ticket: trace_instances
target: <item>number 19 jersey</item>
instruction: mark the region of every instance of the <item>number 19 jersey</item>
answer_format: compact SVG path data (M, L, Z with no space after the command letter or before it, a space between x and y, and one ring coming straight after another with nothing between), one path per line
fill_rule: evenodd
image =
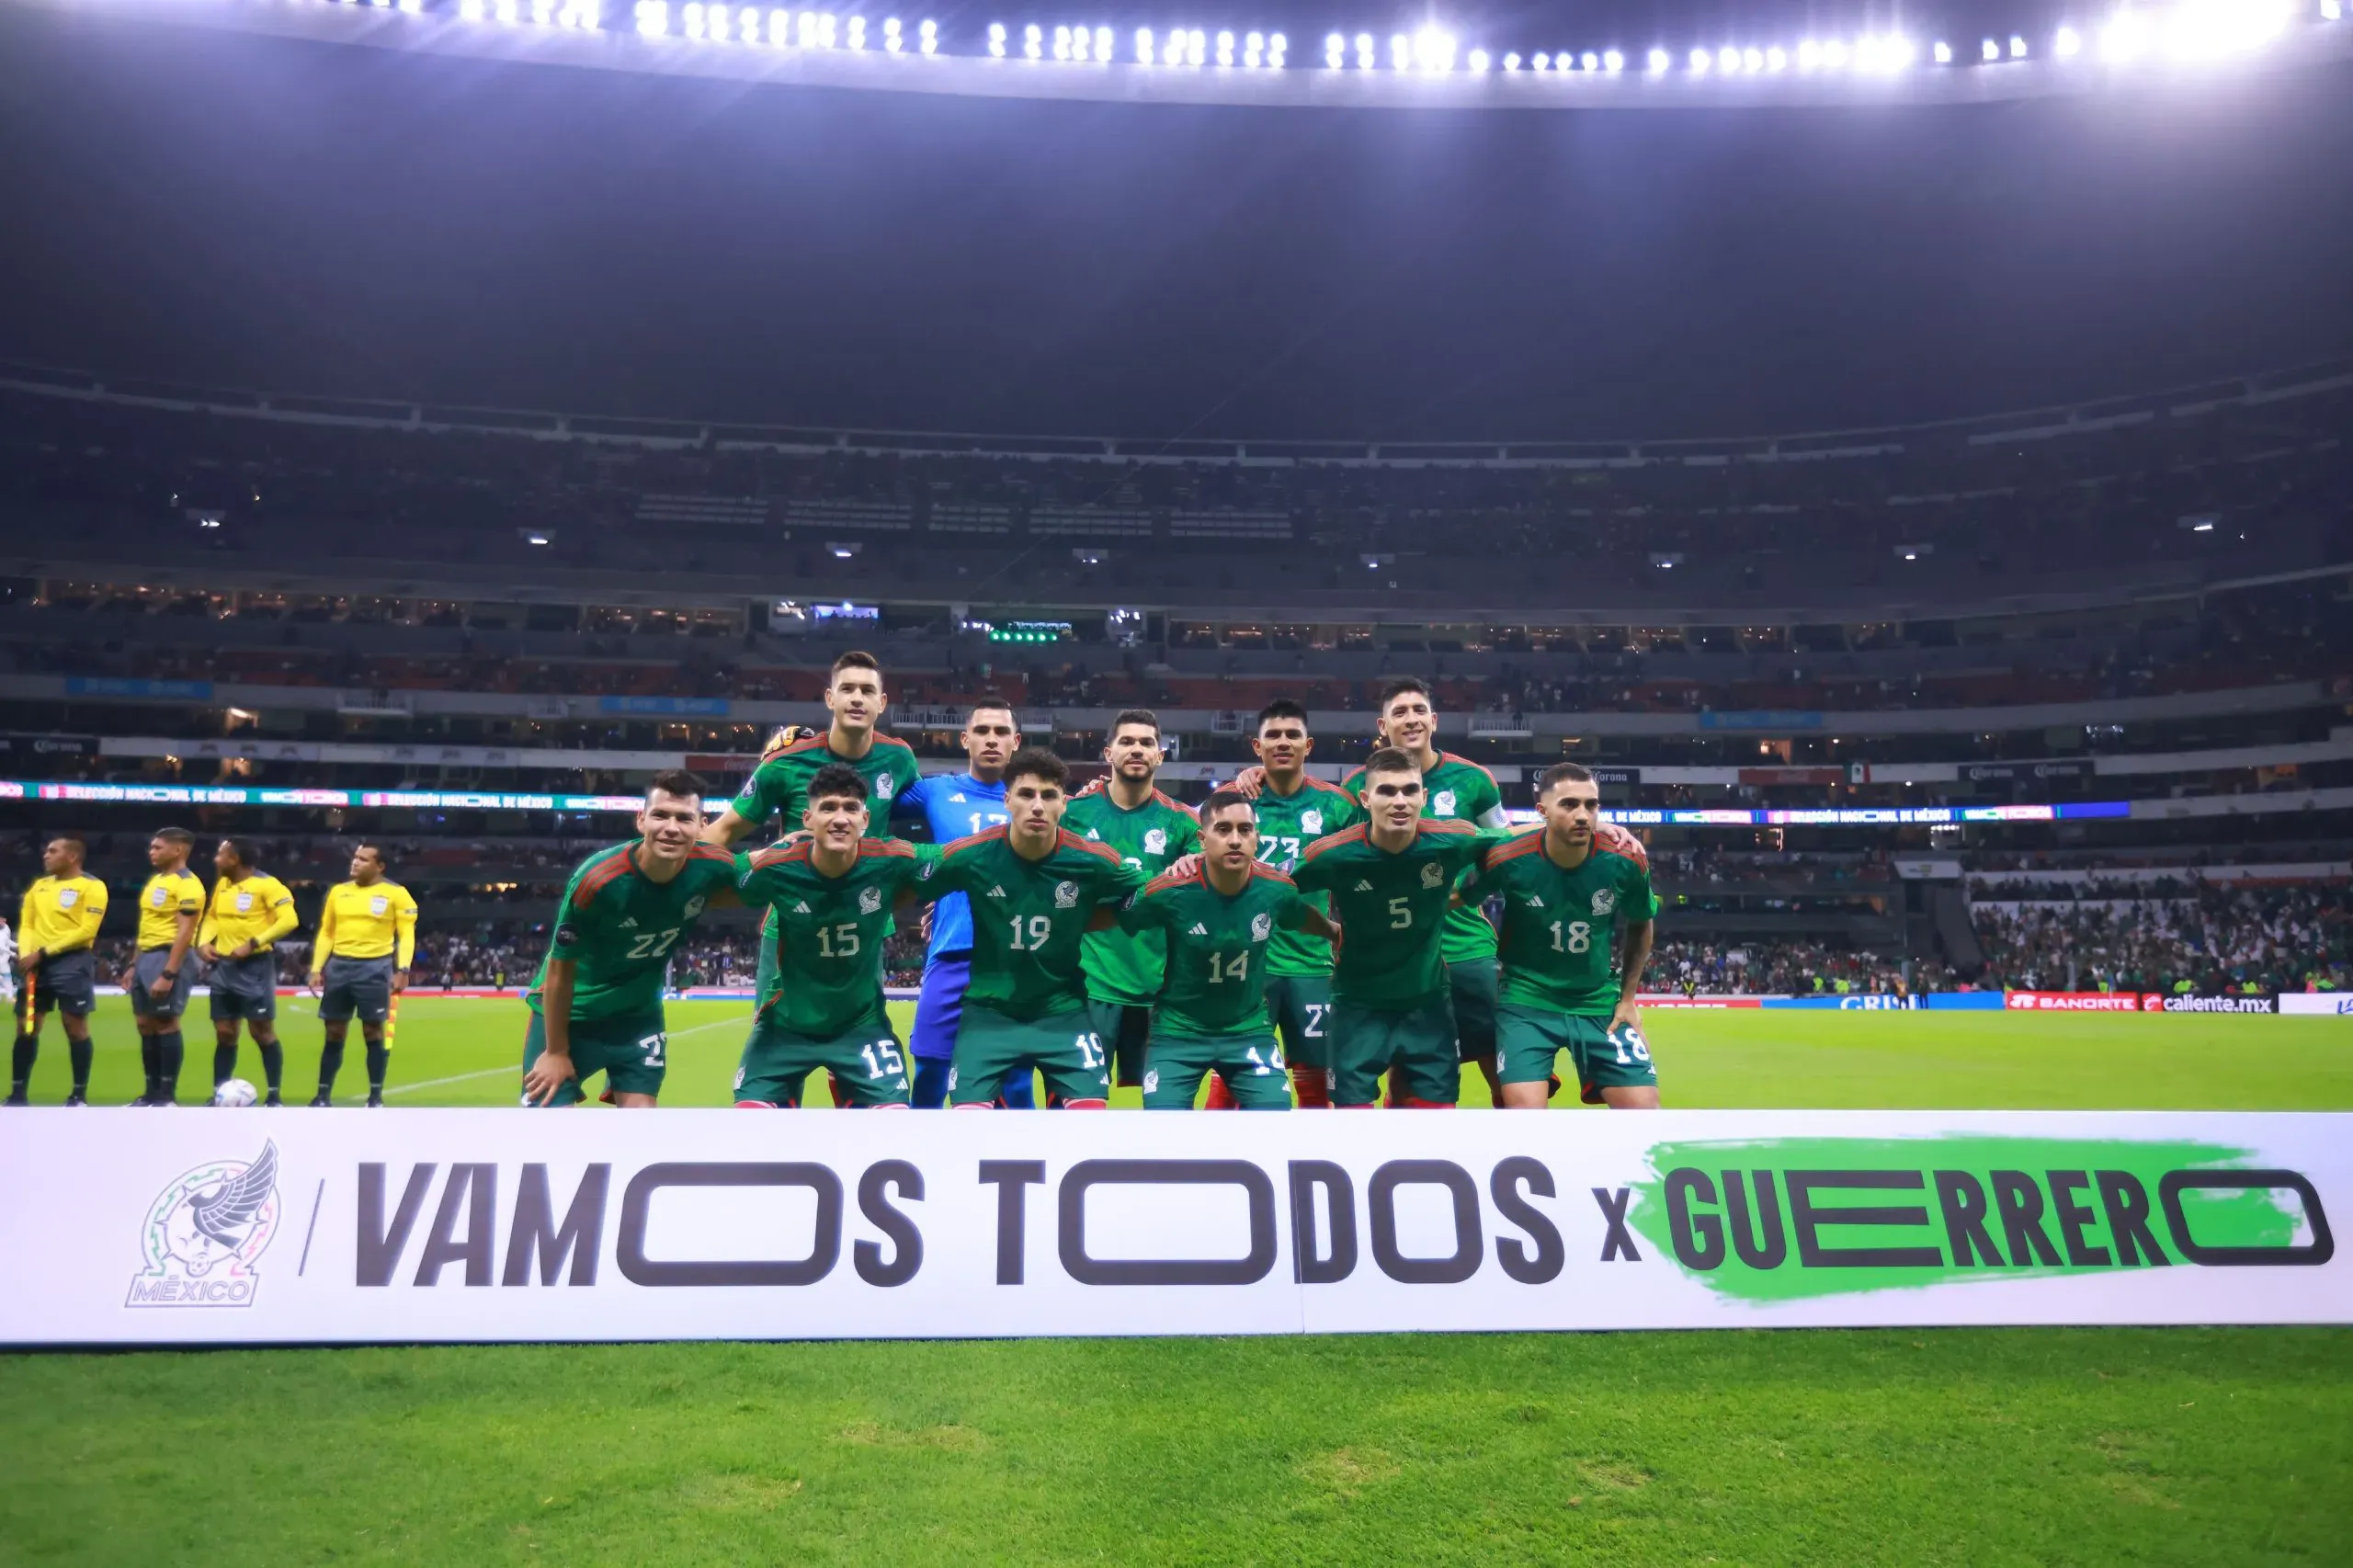
M576 963L570 1015L574 1019L608 1017L647 1012L659 1006L671 952L718 894L733 892L735 857L714 846L698 845L679 873L665 884L653 881L637 867L636 853L642 841L632 840L591 856L574 872L558 904L549 949L525 999L533 1011L540 1011L549 962L562 959Z
M922 887L927 898L962 891L971 900L972 928L972 971L966 998L1015 1020L1029 1021L1082 1008L1087 998L1079 959L1086 928L1097 906L1119 903L1145 885L1145 874L1102 844L1091 844L1064 828L1046 858L1032 863L1015 850L1002 826L949 845Z

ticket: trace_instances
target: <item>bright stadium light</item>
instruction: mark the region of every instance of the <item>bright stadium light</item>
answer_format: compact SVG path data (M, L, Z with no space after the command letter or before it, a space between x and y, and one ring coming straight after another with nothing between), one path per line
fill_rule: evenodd
M938 47L938 25L936 21L927 19L921 23L919 30L919 51L926 56L936 54Z
M866 18L862 16L851 16L847 24L847 46L852 51L863 51L866 46Z
M636 29L641 35L656 37L665 36L669 32L669 9L666 0L639 0L634 12Z
M2319 13L2323 19L2333 22L2342 19L2344 14L2341 0L2320 0Z
M1690 51L1688 62L1690 72L1695 74L1705 74L1709 70L1713 60L1709 52L1702 49L1695 49Z
M1671 57L1665 50L1654 48L1649 51L1647 59L1648 68L1653 74L1663 74L1670 69L1672 64Z
M1473 49L1467 57L1468 69L1474 74L1485 74L1490 68L1490 58L1485 51Z
M1245 68L1256 69L1260 64L1264 51L1264 35L1254 31L1245 35L1244 42L1244 61Z
M896 54L903 51L902 23L896 17L885 18L882 28L883 45L886 52Z
M1094 51L1095 57L1098 62L1108 62L1113 59L1114 46L1114 36L1112 28L1107 26L1097 26L1094 35L1095 48Z
M1503 62L1503 69L1507 73L1518 73L1521 67L1522 63L1521 56L1515 51L1506 53Z
M1797 62L1802 71L1813 71L1822 63L1823 52L1820 44L1810 40L1802 42L1796 52Z
M1552 65L1551 54L1540 52L1534 56L1531 64L1533 70L1539 73L1548 73Z
M1071 54L1070 29L1065 24L1055 28L1051 48L1051 57L1059 62L1069 59Z
M1279 70L1284 67L1288 48L1287 36L1279 32L1270 35L1267 41L1268 63L1270 68Z
M768 43L773 47L781 48L790 46L792 14L790 10L779 7L770 11L767 19L766 33Z
M1391 60L1392 68L1401 71L1410 70L1413 62L1413 50L1411 40L1403 34L1393 35L1391 40Z
M1766 62L1768 72L1779 73L1784 71L1789 63L1788 56L1785 51L1778 46L1766 51Z
M1742 54L1736 48L1725 47L1719 50L1716 56L1716 65L1721 72L1729 74L1738 74L1742 67Z
M1989 62L1999 61L2002 57L2000 47L1995 40L1988 38L1981 41L1981 55L1983 60Z
M1949 64L1952 62L1953 53L1949 43L1939 40L1933 45L1932 57L1938 64Z
M1436 74L1449 72L1454 66L1458 45L1455 37L1438 28L1424 28L1417 36L1415 44L1415 59L1423 70Z
M1601 58L1592 51L1587 51L1579 56L1580 68L1587 72L1593 72L1600 69L1602 62Z
M688 38L699 40L706 36L706 24L703 6L699 0L690 0L683 8L681 15L683 31Z
M1749 48L1742 51L1742 68L1751 74L1763 70L1765 63L1765 57L1762 51L1755 48Z
M1154 37L1151 28L1141 28L1136 30L1134 37L1135 60L1142 64L1153 64L1154 56Z
M2081 40L2075 28L2062 26L2055 33L2053 42L2053 52L2056 57L2063 59L2072 58L2078 54L2081 49Z
M1234 62L1234 38L1230 30L1221 30L1217 36L1217 63L1222 67L1231 67Z
M1040 26L1031 23L1025 28L1024 52L1026 57L1034 61L1041 58L1043 51L1043 35Z
M2120 9L2103 32L2102 45L2103 54L2113 62L2127 62L2140 56L2147 42L2148 23L2130 9Z
M1358 34L1355 41L1355 55L1358 68L1367 70L1373 69L1376 62L1376 50L1374 41L1370 34Z
M2013 35L2009 40L2008 50L2009 57L2013 59L2023 59L2029 55L2029 45L2022 36Z
M1006 30L1002 23L991 23L988 29L988 46L990 54L996 58L1003 58L1006 51Z
M1825 45L1823 51L1823 62L1825 69L1843 70L1848 62L1848 49L1843 40L1833 40Z
M1324 57L1328 68L1336 70L1344 67L1347 54L1347 45L1343 35L1335 33L1327 36L1325 42Z
M1605 70L1613 74L1620 72L1624 69L1625 60L1621 52L1614 49L1604 52L1603 64Z

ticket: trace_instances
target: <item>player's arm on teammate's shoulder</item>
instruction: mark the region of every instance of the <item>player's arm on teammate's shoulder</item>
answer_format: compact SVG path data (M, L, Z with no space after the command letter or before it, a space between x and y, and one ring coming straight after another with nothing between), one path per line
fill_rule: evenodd
M1277 925L1310 937L1334 942L1337 937L1339 927L1326 914L1304 899L1293 894L1277 913Z

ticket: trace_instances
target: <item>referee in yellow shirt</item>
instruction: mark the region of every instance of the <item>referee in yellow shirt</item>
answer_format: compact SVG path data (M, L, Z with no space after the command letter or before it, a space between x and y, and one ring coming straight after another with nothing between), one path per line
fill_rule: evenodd
M267 1106L282 1106L283 1051L274 1028L277 972L274 944L297 927L292 894L283 882L254 869L248 843L230 837L220 842L214 858L217 878L199 933L199 954L210 968L210 1008L216 1034L213 1076L215 1092L234 1074L237 1062L239 1020L244 1019L262 1056L267 1085Z
M65 1105L85 1106L94 1051L86 1021L95 1006L95 941L108 902L106 884L84 872L85 845L79 838L62 836L49 840L43 850L44 875L25 892L19 922L17 967L25 981L12 1056L12 1083L7 1106L28 1105L28 1085L37 1056L41 1017L53 1008L61 1014L70 1051L73 1085Z
M319 1012L324 1036L314 1107L330 1106L335 1079L343 1062L347 1024L356 1012L360 1020L367 1050L369 1108L381 1108L390 1054L384 1029L393 996L404 991L414 950L418 905L404 888L386 879L382 846L364 842L356 846L349 867L350 880L329 889L309 960L309 990L322 997Z
M187 828L165 827L152 836L148 850L153 873L139 895L136 956L123 981L140 1038L147 1088L134 1105L156 1107L174 1104L184 1055L180 1021L197 975L188 961L206 900L203 884L187 867L196 838Z

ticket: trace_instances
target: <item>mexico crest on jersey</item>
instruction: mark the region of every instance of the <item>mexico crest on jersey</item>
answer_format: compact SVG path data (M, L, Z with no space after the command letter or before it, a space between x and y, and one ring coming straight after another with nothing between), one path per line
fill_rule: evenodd
M885 771L876 776L873 785L874 794L877 798L887 801L893 797L895 786L892 775Z
M1144 836L1143 846L1144 853L1150 855L1161 855L1167 852L1167 835L1165 829L1152 828L1147 831Z
M870 915L879 912L881 906L881 891L878 888L870 886L861 890L858 900L858 906L861 914Z
M1308 835L1321 835L1324 824L1324 817L1320 809L1309 809L1302 812L1301 817L1302 833Z
M707 901L704 895L697 894L688 900L683 908L682 915L683 918L691 920L697 917L704 910Z
M1612 913L1618 898L1614 890L1606 887L1595 891L1591 897L1590 905L1591 913L1597 916L1607 915Z
M1254 915L1251 926L1253 941L1267 941L1271 934L1271 915L1266 912L1261 912Z
M1074 882L1063 881L1057 883L1054 892L1055 907L1062 909L1074 909L1078 902L1078 890Z
M1421 885L1427 889L1436 889L1443 884L1445 878L1444 868L1434 862L1424 864L1421 869L1420 878Z
M1433 797L1433 807L1435 813L1442 817L1451 817L1455 814L1457 797L1453 790L1440 790Z

